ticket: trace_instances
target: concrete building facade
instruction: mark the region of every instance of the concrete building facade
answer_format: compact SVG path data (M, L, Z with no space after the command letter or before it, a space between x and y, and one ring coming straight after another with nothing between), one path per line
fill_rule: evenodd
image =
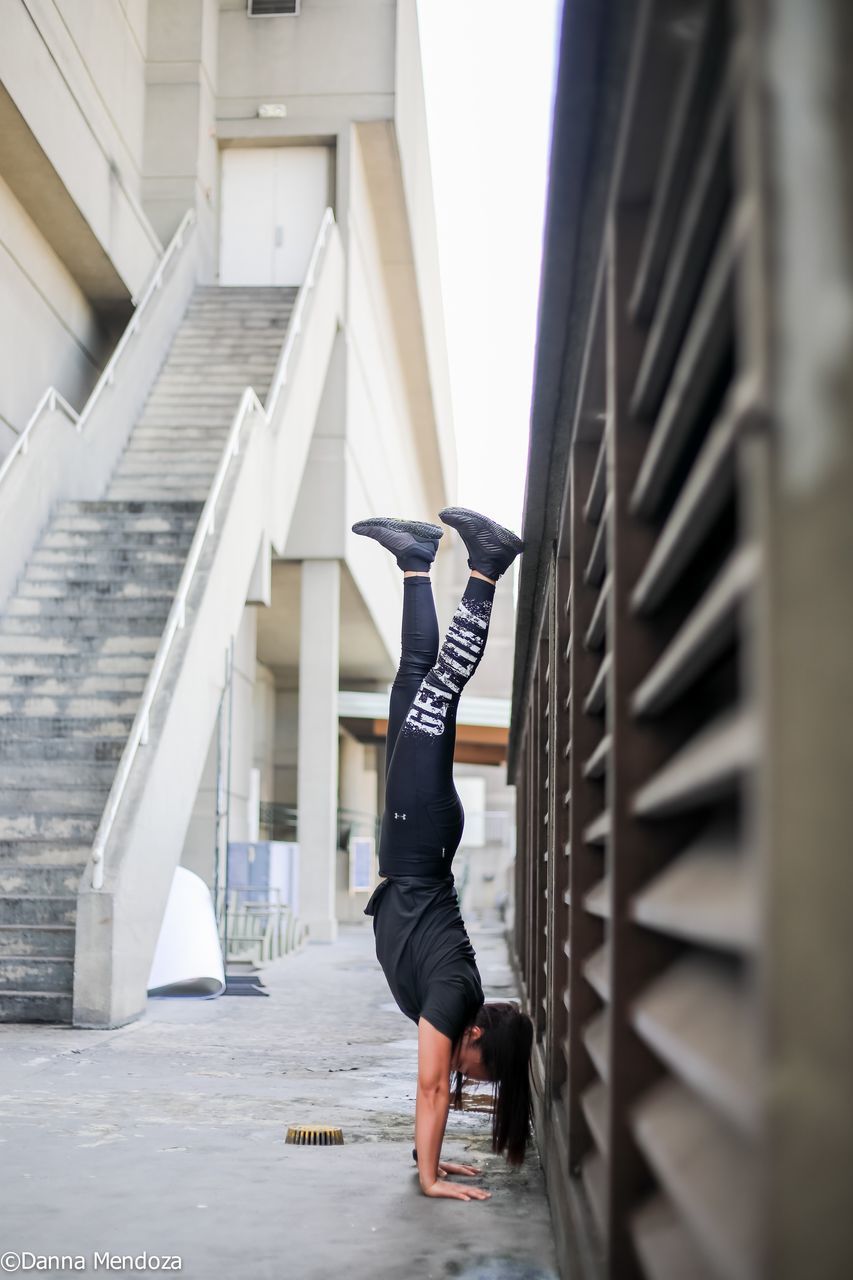
M400 576L392 561L349 530L355 519L396 511L429 519L455 496L455 461L415 0L303 0L296 13L255 16L244 0L9 0L0 47L0 359L0 534L11 551L0 570L1 768L7 794L0 821L4 956L0 1016L116 1026L141 1014L150 963L175 867L181 863L222 889L226 843L257 840L263 813L294 811L301 866L299 913L311 941L335 941L338 919L359 917L365 896L349 889L347 849L338 849L342 810L374 830L382 777L380 741L347 731L339 699L387 690L399 652Z

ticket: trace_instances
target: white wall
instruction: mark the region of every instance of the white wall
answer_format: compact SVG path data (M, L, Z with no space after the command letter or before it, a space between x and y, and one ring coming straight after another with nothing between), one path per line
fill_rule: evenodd
M204 279L213 279L216 254L216 216L219 156L216 129L216 95L219 15L217 0L148 0L147 89L145 105L143 194L145 207L162 240L170 238L187 208L195 208L199 219Z
M406 376L406 363L410 358L389 293L383 258L384 252L358 132L354 128L350 146L350 178L348 223L346 460L347 478L346 529L355 521L368 515L401 513L428 520L436 519L436 504L445 497L439 472L424 449ZM402 590L401 577L392 557L378 555L376 547L364 539L348 533L346 554L349 568L380 629L390 654L399 651L399 617Z
M93 130L119 166L134 194L139 195L142 164L148 0L111 0L107 3L89 0L53 0L52 4L29 4L39 21L53 9L67 37L63 42L64 54L70 60L72 44L79 60L75 68L78 96Z
M454 501L457 466L452 416L449 370L440 279L434 199L430 161L416 0L398 0L397 11L395 126L418 288L420 296L434 410L449 500Z
M339 742L339 807L375 820L377 808L377 764L375 747L362 744L342 729ZM349 889L349 863L348 850L337 854L336 914L339 920L363 922L367 920L362 911L370 893L362 892L350 894ZM376 875L376 853L372 872Z
M0 326L0 418L20 432L32 412L39 397L52 382L76 409L81 408L102 364L103 340L94 312L79 287L5 183L0 179ZM15 437L10 434L0 452L4 453Z
M253 766L260 771L260 798L262 804L274 802L275 797L275 725L276 703L275 680L272 672L261 663L257 663L254 690L254 721Z
M228 760L227 756L229 701L227 692L223 709L222 748L223 792L230 807L228 827L231 842L247 841L249 832L248 809L250 769L257 766L255 713L258 702L255 687L258 665L256 661L256 606L246 606L235 638L233 678L233 722L231 738L230 790L227 786ZM216 772L217 734L214 728L181 857L181 863L203 877L209 885L213 886L216 800Z
M275 779L275 803L295 807L297 803L298 716L298 692L294 689L277 689L275 707L275 753L274 757Z
M71 271L93 297L120 299L140 290L162 248L139 203L142 154L142 125L145 95L144 2L91 4L91 0L5 0L0 48L0 76L3 131L0 143L0 171Z
M393 111L395 24L394 0L308 0L298 18L247 18L245 0L221 0L219 23L219 116L228 120L256 120L258 103L283 101L287 107L287 121L257 121L257 136L285 136L289 131L335 133L342 122L354 119L389 118Z

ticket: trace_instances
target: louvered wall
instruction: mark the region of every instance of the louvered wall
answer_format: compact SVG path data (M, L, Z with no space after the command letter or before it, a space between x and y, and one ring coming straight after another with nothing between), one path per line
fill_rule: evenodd
M757 1274L754 1156L758 1119L753 954L756 943L752 785L758 752L754 639L750 609L762 559L748 481L746 427L753 414L754 373L744 315L754 210L738 166L746 128L737 11L719 1L689 5L661 1L642 7L624 109L619 156L588 331L560 525L542 615L520 767L516 947L526 1000L538 1026L534 1070L561 1163L583 1187L605 1273L614 1280L747 1280Z

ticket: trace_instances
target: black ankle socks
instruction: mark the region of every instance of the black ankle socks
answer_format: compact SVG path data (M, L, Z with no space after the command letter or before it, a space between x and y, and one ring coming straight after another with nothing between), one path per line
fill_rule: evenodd
M429 571L433 562L435 554L435 547L423 543L423 550L419 545L415 545L403 553L396 557L396 563L401 570L420 572Z

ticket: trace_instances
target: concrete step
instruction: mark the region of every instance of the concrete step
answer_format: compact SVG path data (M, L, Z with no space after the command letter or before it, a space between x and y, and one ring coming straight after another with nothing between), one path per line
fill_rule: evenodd
M221 453L225 446L232 424L231 418L219 425L208 423L197 426L171 422L154 423L137 427L126 448L126 452L133 450L141 452L157 449L180 451L194 449L207 453Z
M36 692L48 692L51 684L66 688L71 687L82 692L93 691L98 685L87 682L113 681L112 688L133 690L138 685L143 685L152 664L150 655L134 655L104 658L46 654L34 655L30 654L0 655L0 679L7 681L14 680L33 681L33 685L23 684L14 686L21 688L31 687ZM46 684L44 690L39 688L40 680Z
M50 529L52 533L78 533L120 535L122 542L132 543L138 535L153 534L165 534L191 536L197 525L199 512L185 513L177 508L173 513L165 508L160 513L134 514L118 511L114 513L106 507L101 512L87 514L60 514L51 522ZM176 496L173 504L178 508L182 500Z
M65 638L75 642L87 638L101 641L105 638L122 636L130 639L140 636L160 635L169 610L160 610L158 614L131 613L125 612L114 617L72 616L7 616L0 620L0 641L3 636L27 635L42 639Z
M221 334L234 340L238 337L256 330L277 332L286 328L292 313L292 305L289 301L279 306L259 306L251 300L245 303L230 301L225 305L216 300L189 308L181 331L186 335L201 333L215 335Z
M39 545L39 551L57 550L87 552L92 556L105 555L112 556L130 552L141 552L148 549L177 554L188 551L192 541L192 531L168 532L136 532L131 535L105 538L103 529L93 532L59 531L45 533Z
M33 556L42 551L54 552L63 551L78 554L81 560L102 557L108 558L133 553L143 553L150 550L180 555L190 549L197 524L190 527L167 528L156 530L124 530L120 524L116 524L113 529L80 530L76 529L50 529L43 534Z
M194 397L184 392L165 392L155 390L149 397L140 413L130 438L141 430L168 429L227 431L234 412L233 404L224 402L222 395L218 392L211 397Z
M260 370L267 370L273 365L284 339L284 334L276 347L273 343L280 330L268 327L254 330L249 334L241 334L238 344L231 340L230 336L211 333L205 349L201 346L193 353L186 345L178 352L171 352L153 389L156 393L169 378L177 376L204 376L204 383L195 382L196 388L201 387L207 392L216 387L245 381ZM254 338L261 334L266 338L264 346Z
M191 317L181 332L185 350L190 343L206 340L206 355L209 363L213 363L221 348L226 357L241 358L256 351L266 350L275 343L279 348L284 342L292 315L291 310L265 315L253 315L248 312L223 317L211 311L204 313L200 311Z
M80 880L85 863L76 865L31 863L23 865L13 865L0 861L0 893L5 894L21 893L76 897Z
M138 480L133 482L127 481L119 481L109 490L120 496L130 492L137 494L142 493L149 493L154 494L162 491L158 481L144 481ZM181 491L187 495L202 499L206 499L211 487L211 481L206 481L201 485L194 483L192 487L187 487Z
M184 437L178 428L157 437L141 437L131 440L120 461L132 460L139 463L155 459L180 460L186 457L196 457L206 462L221 457L226 443L227 431L213 436L209 434L192 438Z
M200 486L210 487L221 459L222 454L205 460L191 453L187 453L173 460L159 455L141 459L135 458L118 466L110 479L108 492L113 492L120 488L130 490L134 485L141 492L148 492L151 485L157 485L157 493L185 495L189 491L194 492Z
M68 548L45 548L32 553L29 562L29 569L37 568L71 576L97 575L102 574L111 577L125 570L136 574L150 568L153 572L160 568L180 568L187 558L182 548L173 550L152 547L132 548L116 548L111 545L103 544L99 546Z
M7 763L31 763L40 764L57 761L67 765L79 763L110 763L116 768L126 744L128 734L94 737L75 735L54 739L14 735L0 737L0 767Z
M0 747L11 747L17 743L21 745L42 739L78 739L108 742L113 739L126 740L134 719L133 715L113 715L115 716L91 717L78 719L60 716L28 717L8 716L0 725ZM47 752L43 758L51 758ZM15 758L7 754L4 758Z
M141 413L130 438L138 437L140 433L163 431L178 431L192 433L227 434L234 414L234 407L223 405L220 398L205 404L190 403L186 396L173 396L149 401Z
M64 866L81 870L90 861L92 842L75 839L36 839L14 838L0 840L0 868L5 872L17 868L33 866Z
M95 813L55 814L30 814L20 815L0 814L0 840L24 839L29 840L48 840L61 839L93 842L103 811Z
M0 1023L29 1023L70 1024L73 1016L73 998L71 992L33 991L15 991L5 990L0 993Z
M203 381L199 381L199 369L188 369L179 362L169 362L164 366L151 394L155 396L167 391L176 389L193 397L211 397L221 392L229 393L241 391L246 382L245 369L249 366L235 360L234 356L224 357L216 351L215 345L211 343L211 348L202 373Z
M232 427L235 411L233 407L214 413L206 413L196 421L186 416L180 409L176 412L159 412L149 418L140 418L128 444L178 440L193 443L207 443L224 445Z
M218 309L230 316L246 308L253 314L277 314L279 310L292 305L298 292L295 286L215 286L202 286L214 292L204 295L193 293L181 331L185 331L193 316L209 310Z
M273 337L266 337L264 344L252 342L249 347L218 341L214 346L200 342L194 347L184 345L178 349L174 346L160 376L165 377L176 374L207 377L211 374L235 380L249 380L256 375L269 376L276 361L281 344Z
M116 773L116 762L101 763L84 761L53 760L20 762L12 760L0 760L0 798L7 792L16 794L25 789L48 789L61 791L76 790L91 792L105 796L111 785Z
M11 990L40 991L72 991L73 981L73 948L74 928L67 930L71 935L72 947L70 951L64 950L55 955L49 953L26 951L20 954L5 951L3 964L0 968L0 987L4 992Z
M269 380L277 363L283 342L282 339L247 355L245 350L237 351L224 347L218 342L208 342L206 352L201 344L195 351L185 348L173 358L163 372L163 379L196 379L196 385L203 385L206 390L232 389L240 384L244 387ZM161 379L153 393L164 390L164 383Z
M162 470L152 470L145 474L134 475L118 474L110 481L109 492L121 493L130 492L138 493L161 492L199 493L208 494L216 471L212 466L209 472L170 478L165 465Z
M186 460L192 465L179 466L166 460L150 461L139 467L118 466L110 480L109 492L116 492L120 489L130 491L135 487L147 493L152 485L157 486L156 491L165 494L174 493L183 495L190 491L195 492L199 486L210 486L216 472L218 461L212 460L207 464L195 458Z
M218 322L211 316L204 320L198 317L181 333L182 343L180 349L171 348L160 377L189 355L204 363L211 372L220 376L239 375L255 361L264 359L271 361L284 342L288 326L270 322L249 324L242 321L236 324Z
M289 299L277 305L268 306L252 301L212 299L198 304L192 303L188 309L180 331L185 336L201 333L221 334L235 341L243 333L256 329L277 331L286 325L292 312L293 304Z
M146 681L146 674L130 675L87 675L72 679L28 673L13 675L8 675L0 673L0 696L13 695L40 697L70 696L82 697L93 694L104 694L117 696L143 693Z
M81 696L71 694L40 696L24 692L0 695L0 715L13 721L56 716L68 719L102 718L108 716L135 715L140 702L140 694L116 694L104 693ZM6 723L0 729L0 735L5 736Z
M9 612L15 614L50 613L55 604L68 604L71 613L73 603L92 609L103 609L109 614L108 605L125 605L138 604L146 613L150 613L152 599L167 605L174 597L174 590L181 578L182 564L155 564L146 568L124 568L110 577L101 572L101 577L95 577L91 571L84 577L61 575L31 577L29 569L19 581L17 592L9 602ZM17 607L12 608L13 602L18 602ZM44 603L44 610L37 607Z
M0 671L17 672L23 670L59 670L66 671L123 669L114 664L126 663L135 670L143 669L145 662L149 665L158 648L162 632L144 636L131 636L123 634L117 636L72 638L12 635L5 635L0 632ZM36 665L22 667L22 663Z
M141 503L108 501L103 499L82 502L74 501L64 501L57 504L56 514L67 515L96 515L101 513L139 515L180 514L186 517L198 516L200 509L196 503L181 504L174 502L145 502Z
M0 925L0 956L3 960L2 968L3 980L17 989L25 988L30 985L30 975L18 970L18 966L10 962L15 958L25 961L35 957L49 959L74 958L75 929L73 925L30 924L22 925ZM48 989L56 989L55 983L51 982Z
M226 402L236 407L247 385L245 379L216 380L207 378L200 385L198 377L182 376L172 376L161 379L147 401L145 410L161 408L178 409L182 412L190 411L196 415L201 415L206 411L221 409Z
M5 607L9 617L76 617L80 614L95 612L101 617L122 617L131 611L139 617L162 613L174 600L174 586L164 582L103 582L99 585L92 582L66 582L21 582L18 593Z
M56 785L46 785L40 788L34 785L12 786L7 784L0 798L0 818L43 815L56 816L103 812L109 787L91 787L87 788Z
M166 477L202 471L212 473L224 450L224 446L216 450L211 450L204 454L200 454L193 448L188 447L181 451L163 451L152 449L135 453L131 450L126 451L113 474L113 479L120 473L130 474L151 473L158 469L158 463L167 468Z
M180 343L184 346L188 343L197 342L201 335L206 336L206 331L202 334L201 323L205 316L209 317L214 314L210 307L200 307L194 310L192 305L179 329L169 350L169 356ZM232 314L231 324L227 319L222 325L222 340L236 347L240 346L242 335L241 329L234 322ZM286 302L283 306L269 308L263 314L279 317L292 315L293 308L292 303ZM270 337L278 331L279 325L269 329Z
M62 926L76 925L77 894L56 896L30 894L16 894L0 893L0 925L45 925L50 924Z
M117 469L110 480L107 493L155 493L159 495L175 495L185 499L190 494L195 495L201 487L205 497L196 499L203 505L217 469L218 459L207 464L196 460L192 469L174 470L166 459L148 463L146 467L135 470Z
M110 561L79 563L71 556L63 563L30 562L18 585L19 594L53 594L65 589L71 592L90 592L94 595L120 595L126 598L149 587L175 588L180 580L184 559L176 556L170 562L164 563L142 561L129 566L117 560Z

